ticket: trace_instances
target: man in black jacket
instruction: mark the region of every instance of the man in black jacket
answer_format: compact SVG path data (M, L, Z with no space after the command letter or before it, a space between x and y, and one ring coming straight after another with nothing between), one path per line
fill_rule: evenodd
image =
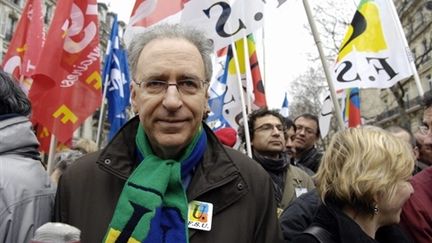
M253 158L268 172L272 179L274 188L274 192L278 207L279 214L296 198L302 194L315 187L311 177L301 169L296 166L290 165L289 161L285 153L286 134L285 119L277 110L269 110L265 107L252 112L248 117L249 134L251 139L251 143ZM246 143L244 126L240 126L239 131L239 135L243 143Z
M81 242L186 242L188 238L190 243L203 242L280 242L281 235L277 219L271 179L260 166L239 152L223 146L208 127L202 122L207 106L207 90L212 74L211 54L213 53L212 42L199 31L179 25L159 25L135 37L129 47L129 60L132 76L131 94L133 110L139 114L126 124L103 150L85 156L74 163L62 176L59 183L56 201L56 219L79 228L82 232Z
M315 115L305 113L295 118L294 123L296 127L296 134L294 142L296 152L294 160L292 161L295 165L299 164L304 166L316 173L322 156L322 153L316 148L316 144L320 137L320 133L318 119Z

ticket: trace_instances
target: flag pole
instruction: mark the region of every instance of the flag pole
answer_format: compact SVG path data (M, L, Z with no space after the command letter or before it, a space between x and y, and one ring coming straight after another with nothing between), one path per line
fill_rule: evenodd
M345 126L342 117L341 112L333 83L332 76L329 70L322 47L321 42L312 14L312 12L309 5L308 0L303 0L303 3L305 10L311 29L315 42L316 46L317 46L321 61L329 88L331 97L335 111L337 120L341 130L345 129Z
M263 64L263 82L264 90L266 90L266 82L268 79L267 80L266 63L266 53L265 36L265 29L263 26L262 31L262 50L263 58L262 56ZM266 105L267 103L267 97L266 99ZM264 22L265 24L265 20L264 18Z
M98 123L98 127L96 141L97 147L100 148L101 143L101 139L102 129L104 121L105 99L107 92L108 83L109 79L109 74L104 76L103 91L101 105ZM110 39L106 48L106 55L107 57L114 43L111 43L111 36ZM104 74L108 71L106 69L105 71L106 66L106 62L111 62L111 59L106 58L105 60L104 70ZM117 15L115 15L114 18L112 29L114 28L114 25L117 21Z
M408 46L407 48L407 52L409 52L410 60L410 67L413 73L414 78L416 85L417 88L420 96L423 97L424 93L424 90L421 84L421 80L420 80L418 72L413 59L412 56L411 52Z
M104 85L102 99L100 111L98 123L98 127L96 141L97 147L100 148L101 141L101 137L102 129L104 121L103 122L104 115L105 103L105 99L107 91L108 81L108 76L106 76L104 81Z
M251 95L253 92L250 86L250 83L252 83L252 78L250 66L249 57L249 48L247 36L245 36L244 38L243 36L244 54L244 59L245 77L247 104L247 111L249 115L252 111L252 100Z
M250 138L249 129L247 119L247 114L245 104L245 99L244 97L242 84L241 80L240 67L239 63L236 49L235 42L233 42L232 47L233 54L235 66L236 68L237 81L239 90L242 110L243 121L243 125L245 130L246 150L247 154L251 159L252 157L251 145Z
M50 176L54 169L54 159L56 151L57 144L57 140L55 136L52 133L51 135L50 144L48 156L47 168L48 176L49 174Z
M415 63L405 35L399 18L395 7L392 1L389 4L392 12L393 22L396 23L398 29L399 29L398 34L400 39L402 40L406 50L405 49L408 58L410 62L410 67L413 73L414 78L418 92L421 98L424 94L424 89L423 89Z

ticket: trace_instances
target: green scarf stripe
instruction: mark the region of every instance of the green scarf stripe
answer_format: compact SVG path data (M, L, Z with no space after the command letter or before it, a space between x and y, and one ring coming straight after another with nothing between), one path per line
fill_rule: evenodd
M141 123L137 130L136 141L137 147L144 157L144 159L132 173L126 182L117 204L109 229L113 229L122 232L130 220L134 212L133 203L149 210L137 221L131 221L137 223L131 235L131 237L140 242L146 239L149 233L152 220L154 218L157 208L164 207L176 208L181 214L184 224L184 229L186 236L186 242L190 242L187 236L188 228L187 224L188 212L188 203L186 194L182 184L181 173L181 162L187 159L194 150L197 143L203 132L202 126L200 126L192 141L186 149L179 161L173 160L164 160L154 155L147 137ZM105 238L107 240L108 233Z
M172 174L172 166L170 166L166 163L161 163L157 157L153 155L148 155L133 172L123 190L117 205L110 227L121 231L126 225L133 213L133 209L130 201L140 204L145 198L145 207L153 211L145 214L141 219L134 231L132 235L136 240L145 239L138 236L142 234L142 235L146 236L149 230L150 224L140 222L149 222L154 217L155 211L153 210L162 204L162 199L156 194L152 192L148 192L126 185L130 182L134 184L142 185L145 180L145 187L161 192L165 192L168 186L170 176L164 177L158 176L162 174ZM152 171L154 173L148 173L148 171Z

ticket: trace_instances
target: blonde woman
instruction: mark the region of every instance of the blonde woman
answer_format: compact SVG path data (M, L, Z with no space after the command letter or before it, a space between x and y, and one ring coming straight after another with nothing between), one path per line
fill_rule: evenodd
M413 192L413 188L409 182L414 166L414 159L413 154L406 142L381 129L373 127L365 127L361 128L352 128L339 132L334 135L324 156L316 176L317 189L323 203L318 210L311 226L304 232L295 238L293 242L311 243L320 242L347 242L351 243L362 242L376 242L375 235L377 229L383 226L398 223L400 219L401 208Z

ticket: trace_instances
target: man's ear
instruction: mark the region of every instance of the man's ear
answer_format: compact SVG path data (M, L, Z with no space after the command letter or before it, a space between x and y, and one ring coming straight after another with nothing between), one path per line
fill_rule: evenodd
M136 102L136 87L137 89L136 84L132 79L131 81L130 86L131 96L130 94L131 103L131 107L134 114L137 114L138 112L138 108Z
M414 146L413 148L413 152L416 160L418 160L420 155L419 147L418 146Z
M211 110L209 106L208 99L207 99L204 105L204 111L207 113L209 113Z

